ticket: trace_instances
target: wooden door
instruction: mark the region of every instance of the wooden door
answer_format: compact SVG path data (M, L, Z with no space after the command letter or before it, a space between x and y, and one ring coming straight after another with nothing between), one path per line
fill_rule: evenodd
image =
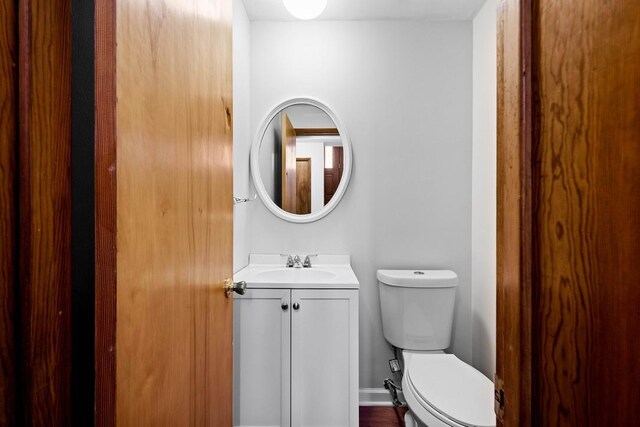
M290 337L291 305L289 289L248 289L244 296L236 295L234 310L234 399L234 426L290 426L290 350L291 342Z
M640 3L633 1L606 2L586 1L573 4L543 0L537 2L507 0L500 2L498 52L499 97L498 180L498 317L497 375L503 382L505 398L502 425L623 426L635 424L640 396L640 370L636 369L640 348L640 312L636 308L640 300L640 255L637 249L640 238L640 85Z
M232 425L232 298L226 298L223 286L225 279L232 276L232 151L231 0L192 0L170 3L154 0L141 3L136 0L96 1L96 145L96 257L97 377L96 404L98 425L174 426L200 425L223 426Z
M335 193L341 181L343 170L343 147L327 147L324 151L330 150L331 156L330 167L327 167L327 163L325 160L325 167L324 172L325 176L324 183L324 204L327 205Z
M358 290L291 290L292 311L291 316L291 384L292 426L358 426L358 386Z
M296 161L296 191L297 205L296 214L311 214L311 158L298 158Z
M534 401L538 409L534 415L535 425L588 426L619 426L636 424L640 395L640 309L640 126L640 2L633 0L606 2L591 0L571 3L540 0L535 11L536 62L539 140L535 149L536 175L534 248L536 263L536 277L533 345L536 350L534 361Z
M282 155L281 166L281 177L282 209L291 213L296 213L297 208L296 189L297 184L296 177L296 132L286 113L282 113L281 124L281 151Z

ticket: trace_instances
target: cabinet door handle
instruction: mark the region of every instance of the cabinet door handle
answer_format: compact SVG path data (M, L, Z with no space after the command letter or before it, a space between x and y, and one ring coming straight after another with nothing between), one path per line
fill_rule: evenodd
M294 302L292 306L294 310L297 310L295 311L299 310L300 306L301 305L297 302Z
M284 302L281 305L281 307L283 311L287 311L289 307L288 303Z

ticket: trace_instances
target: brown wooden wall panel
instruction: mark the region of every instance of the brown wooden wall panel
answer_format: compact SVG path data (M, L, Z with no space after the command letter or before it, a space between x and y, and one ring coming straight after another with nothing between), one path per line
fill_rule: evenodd
M536 252L538 259L539 283L536 289L535 345L538 356L535 365L536 424L554 426L624 426L637 424L637 409L640 402L640 309L640 84L640 2L633 0L610 1L590 0L571 2L538 0L535 38L539 100L539 144L535 154L539 169L539 188L536 195Z
M71 147L71 11L69 0L22 0L19 5L20 129L19 166L20 170L19 185L20 198L19 207L19 279L21 368L20 372L24 425L66 425L70 422L71 286L71 179L70 175Z
M0 426L16 425L15 372L16 368L16 342L15 338L16 292L17 257L16 252L17 201L16 197L18 124L17 80L18 43L17 38L17 6L12 0L0 3Z

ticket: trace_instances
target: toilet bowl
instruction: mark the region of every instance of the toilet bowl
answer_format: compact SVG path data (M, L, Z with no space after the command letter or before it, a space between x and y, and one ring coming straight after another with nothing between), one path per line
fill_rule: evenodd
M394 346L403 350L404 370L402 389L410 410L405 417L406 427L492 427L496 425L493 410L493 383L481 373L452 354L446 354L443 350L449 347L452 327L457 276L454 272L446 270L377 270L379 285L384 337Z
M493 412L493 385L491 381L474 368L458 359L455 355L442 353L427 353L403 351L405 366L402 386L404 395L410 409L409 417L413 417L414 426L443 427L495 427L495 416ZM410 418L406 425L411 426Z

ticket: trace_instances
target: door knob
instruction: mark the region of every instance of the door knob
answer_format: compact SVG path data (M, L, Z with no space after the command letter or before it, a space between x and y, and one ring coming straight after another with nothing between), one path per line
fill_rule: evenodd
M227 298L228 297L234 292L238 293L240 295L244 295L246 291L247 285L245 281L235 282L234 283L231 279L227 278L225 281L225 286L224 286L226 294Z
M287 302L283 302L281 305L282 310L284 311L288 310L289 306Z
M292 306L294 310L299 310L300 306L301 305L297 302L294 302Z

